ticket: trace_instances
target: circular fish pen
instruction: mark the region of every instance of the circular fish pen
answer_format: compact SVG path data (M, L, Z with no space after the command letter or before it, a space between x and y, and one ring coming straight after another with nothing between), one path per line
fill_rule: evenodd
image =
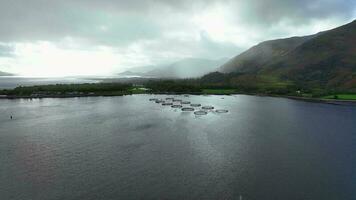
M200 104L190 104L191 107L200 107L202 105Z
M181 104L190 104L192 102L186 101L182 101Z
M214 112L219 113L228 113L228 110L222 109L218 109Z
M174 104L172 103L166 102L161 104L164 106L172 106Z
M194 114L197 115L206 115L209 114L205 111L195 111Z
M164 103L164 101L162 100L156 100L155 103Z
M185 107L180 110L185 111L190 111L188 112L193 111L196 109L189 107Z
M212 106L203 106L202 109L207 110L213 110L215 108Z
M173 105L170 107L175 108L182 108L184 106L180 105Z

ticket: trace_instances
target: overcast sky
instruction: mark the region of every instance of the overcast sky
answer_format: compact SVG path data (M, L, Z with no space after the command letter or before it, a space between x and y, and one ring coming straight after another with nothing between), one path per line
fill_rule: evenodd
M204 0L50 0L0 0L0 70L30 76L98 75L108 75L116 72L120 72L136 66L153 65L171 62L190 57L217 59L224 57L231 57L262 41L266 40L299 35L306 35L333 28L352 21L356 16L356 0L350 0Z

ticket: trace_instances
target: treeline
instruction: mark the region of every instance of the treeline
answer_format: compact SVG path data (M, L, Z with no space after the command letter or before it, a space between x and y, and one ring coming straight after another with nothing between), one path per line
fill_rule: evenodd
M314 97L318 98L323 96L344 93L353 93L352 91L317 86L303 85L304 84L284 80L276 77L256 74L233 73L225 74L217 72L212 72L200 78L194 79L161 80L151 80L144 84L145 87L149 88L151 92L156 93L202 93L205 89L224 90L230 90L235 92L233 93L257 94L276 95L293 96Z
M21 95L46 94L56 94L79 93L87 93L106 92L129 91L129 90L132 86L131 84L111 83L87 83L83 84L59 84L51 85L29 86L24 86L16 87L15 89L11 90L2 90L0 93L4 95Z

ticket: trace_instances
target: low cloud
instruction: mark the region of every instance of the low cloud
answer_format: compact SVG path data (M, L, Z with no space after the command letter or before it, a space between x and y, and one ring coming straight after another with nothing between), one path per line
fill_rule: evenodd
M11 45L4 44L0 44L0 57L13 57L14 55L14 50L15 50L13 46Z

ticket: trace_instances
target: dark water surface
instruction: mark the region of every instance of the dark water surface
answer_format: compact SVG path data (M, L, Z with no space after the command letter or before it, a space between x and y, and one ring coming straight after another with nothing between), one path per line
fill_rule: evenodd
M229 110L229 113L222 114L210 113L205 116L195 117L193 113L185 113L147 101L154 96L144 95L136 95L121 97L101 97L58 99L24 100L0 100L0 200L61 200L149 199L237 199L241 196L243 200L356 200L356 158L356 107L340 106L304 102L278 98L246 96L191 96L187 99L193 103L199 103Z

